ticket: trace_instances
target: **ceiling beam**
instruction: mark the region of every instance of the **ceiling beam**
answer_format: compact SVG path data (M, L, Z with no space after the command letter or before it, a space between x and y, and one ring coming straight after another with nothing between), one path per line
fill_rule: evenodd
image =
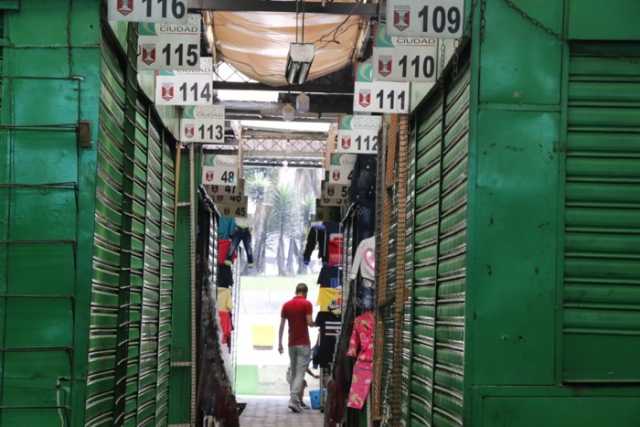
M190 0L190 11L222 11L245 12L282 12L295 13L297 6L300 11L301 8L297 1L289 0L275 1L253 0ZM348 15L365 16L372 17L378 15L378 5L371 3L343 3L327 2L323 7L322 2L305 2L304 7L305 13L318 13Z
M235 82L213 81L213 88L222 90L226 89L233 90L254 90L277 91L295 93L319 94L346 95L352 96L354 91L353 81L346 84L338 85L333 85L310 82L300 85L277 87L270 86L262 83L246 82Z

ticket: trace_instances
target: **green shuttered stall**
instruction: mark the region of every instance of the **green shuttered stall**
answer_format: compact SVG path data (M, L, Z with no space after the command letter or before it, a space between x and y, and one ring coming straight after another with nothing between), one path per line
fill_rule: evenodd
M637 361L640 350L640 124L640 31L626 16L638 10L637 1L625 0L611 1L600 15L594 8L597 2L569 0L541 8L535 0L484 0L468 4L473 10L470 35L442 77L412 115L415 198L413 224L412 280L406 279L412 295L405 312L404 354L411 355L403 367L409 397L403 400L403 425L424 427L569 427L631 427L640 425L640 373Z
M3 38L0 146L0 243L4 255L0 257L0 304L2 312L0 352L0 426L58 426L167 425L173 289L173 257L175 236L174 139L161 123L152 104L138 89L135 69L137 36L134 25L128 33L129 52L125 53L101 17L101 1L78 2L25 0L18 2L0 2L0 34ZM77 128L80 119L89 122L90 140L79 141Z

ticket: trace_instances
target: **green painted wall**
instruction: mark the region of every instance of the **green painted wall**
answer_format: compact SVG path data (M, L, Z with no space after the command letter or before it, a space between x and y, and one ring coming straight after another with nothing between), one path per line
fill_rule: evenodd
M0 425L60 425L60 416L77 426L81 423L84 405L84 384L86 380L89 294L91 267L98 111L100 55L99 51L100 25L97 2L48 1L24 0L19 3L19 10L5 11L0 19L3 25L1 130L0 135L0 304L2 315L0 364L2 372ZM86 149L78 148L73 127L79 119L91 121L92 146Z
M420 201L433 196L419 194L436 175L416 175L416 234L412 370L411 385L419 399L409 399L407 425L492 427L575 426L640 426L640 373L637 358L640 341L640 277L637 236L640 232L640 115L637 108L640 102L640 33L632 18L639 5L634 0L619 0L606 3L574 0L541 3L534 0L478 0L474 5L471 47L471 102L467 199L466 282L464 289L464 369L457 370L449 349L436 343L457 338L444 332L453 312L437 298L420 286L420 280L440 276L420 266L434 254L419 246L434 236L418 228L430 215L419 211ZM421 141L430 141L427 120L417 122L417 170L427 167L439 151L421 153ZM430 94L422 108L427 113L442 99ZM439 378L429 368L431 360L448 374ZM462 395L458 395L452 381L459 374ZM462 400L462 416L448 403ZM435 328L418 323L421 318L435 320Z

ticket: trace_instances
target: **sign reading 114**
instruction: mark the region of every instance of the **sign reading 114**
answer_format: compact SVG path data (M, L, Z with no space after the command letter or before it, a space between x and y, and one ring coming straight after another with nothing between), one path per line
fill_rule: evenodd
M438 38L458 38L462 36L464 19L464 0L387 0L387 31L389 35L400 36L420 36Z

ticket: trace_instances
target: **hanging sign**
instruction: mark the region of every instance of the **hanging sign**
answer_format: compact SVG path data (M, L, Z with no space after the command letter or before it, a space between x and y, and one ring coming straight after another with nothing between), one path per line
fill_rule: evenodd
M237 184L239 171L238 162L238 155L232 155L206 154L204 157L204 164L202 170L202 182L204 185L233 186Z
M246 217L247 215L248 197L243 195L215 195L212 199L220 213L225 216Z
M374 75L374 80L383 81L402 81L435 82L438 76L438 40L434 38L420 37L392 37L387 34L385 26L381 24L377 33L372 55Z
M336 153L332 153L330 159L330 164L328 170L329 174L328 183L333 184L339 184L348 185L350 184L356 159L356 154Z
M224 143L225 129L225 111L223 106L219 105L208 106L184 107L180 123L180 141L184 143Z
M155 100L156 105L211 105L213 97L212 79L210 74L200 73L182 73L174 75L160 75L156 76Z
M138 70L156 70L161 69L184 70L199 70L201 26L201 16L197 14L189 14L187 22L183 24L167 23L160 24L152 23L139 23L138 60Z
M408 113L410 100L410 83L406 82L373 81L373 68L371 63L361 63L358 67L357 78L354 89L354 93L353 110L359 112L382 113Z
M186 19L188 9L187 0L108 0L108 21L115 21L144 22L180 22Z
M212 185L208 186L208 192L211 197L219 194L228 195L236 195L243 194L244 184L244 180L240 179L236 185Z
M337 134L337 141L336 152L349 153L375 154L378 150L379 138L379 132L381 128L382 120L382 116L364 115L346 115L341 118Z
M341 198L337 198L321 197L318 201L319 205L323 207L338 207L343 205L346 201L346 199Z
M339 198L344 199L348 198L349 194L350 185L338 184L329 183L323 181L321 185L321 198Z
M389 35L404 36L419 36L439 38L457 38L462 37L464 21L464 0L387 0L386 17Z

